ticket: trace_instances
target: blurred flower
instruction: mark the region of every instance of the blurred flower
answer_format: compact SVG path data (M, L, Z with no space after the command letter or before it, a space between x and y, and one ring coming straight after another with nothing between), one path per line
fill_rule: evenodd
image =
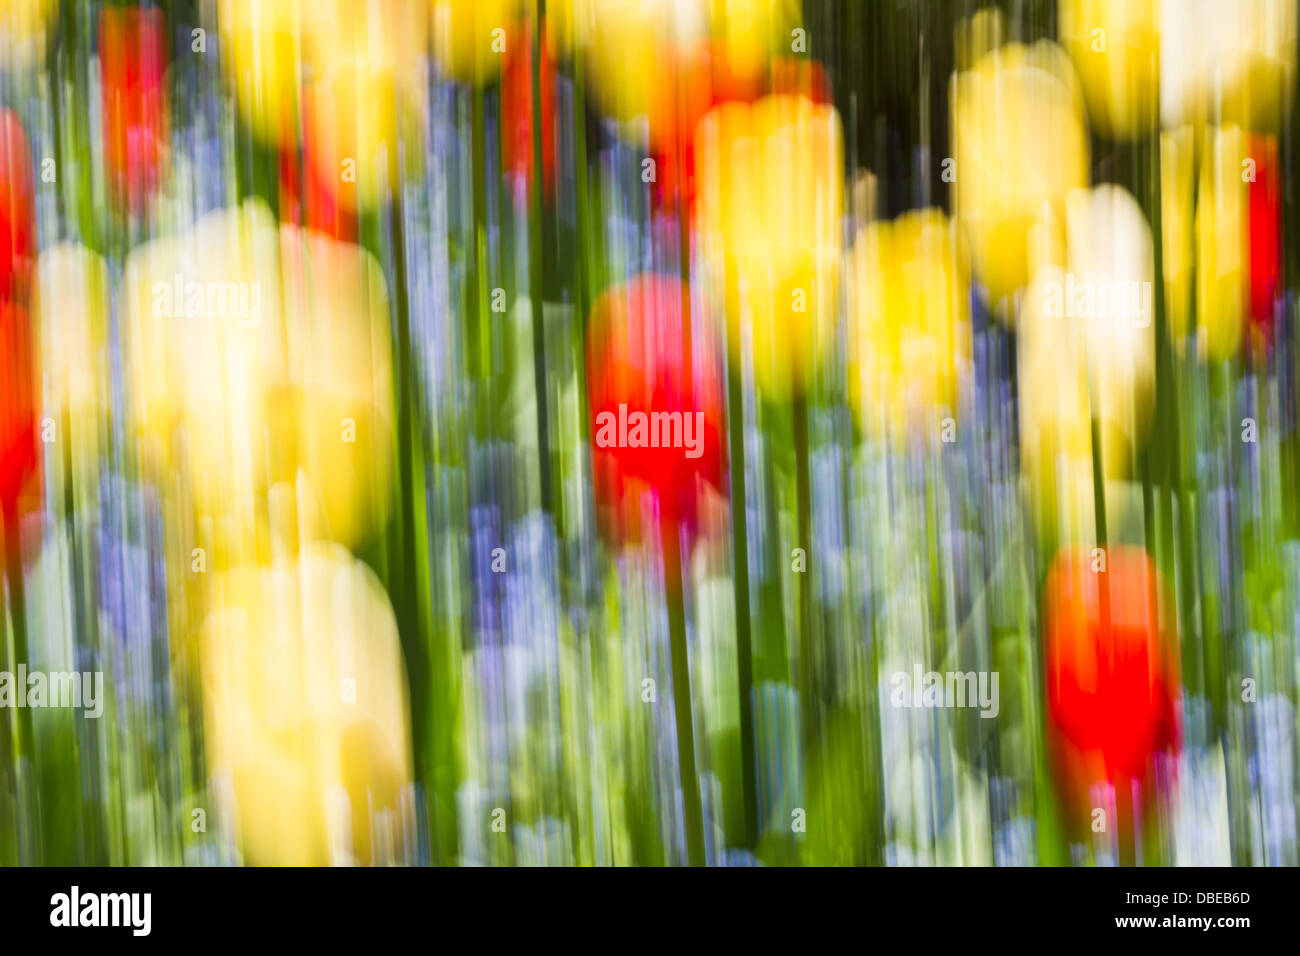
M1158 21L1160 0L1059 0L1060 40L1070 55L1077 70L1093 127L1105 138L1124 141L1140 137L1154 126L1158 102L1159 40Z
M38 266L40 316L45 360L46 408L52 415L70 412L75 420L106 408L107 394L107 369L108 277L104 259L80 243L65 242L50 247L41 253Z
M767 81L768 63L774 57L795 52L793 31L802 26L800 0L729 0L729 3L711 3L711 48L710 53L715 100L752 99L761 94Z
M1195 221L1197 347L1200 355L1213 361L1226 360L1234 355L1242 338L1249 306L1249 198L1244 165L1255 160L1247 156L1247 138L1238 127L1206 127L1200 156Z
M843 141L839 117L834 107L791 96L767 96L752 104L726 103L710 111L699 127L696 159L698 196L696 226L699 246L718 272L735 270L741 289L739 308L726 310L734 342L752 345L755 382L762 391L778 398L810 384L819 355L833 335L837 313L844 184Z
M285 372L277 226L267 207L252 200L241 207L210 213L185 232L155 239L132 250L126 261L124 286L125 374L131 418L145 442L145 457L158 477L173 475L182 465L200 514L225 514L248 507L264 473L265 437L260 405L266 381Z
M387 285L380 264L366 249L286 225L280 231L286 365L268 381L266 416L276 440L268 451L271 480L290 480L301 474L311 489L321 537L353 547L381 531L388 514L394 433L392 366Z
M19 503L30 482L37 478L40 450L37 431L37 415L35 389L36 376L33 369L34 354L30 316L22 305L0 301L0 517L8 521L20 510Z
M1213 0L1161 0L1160 94L1162 123L1169 128L1189 123L1199 126L1208 123L1241 125L1259 132L1278 131L1289 106L1296 75L1297 7L1291 0L1241 0L1229 4Z
M445 75L460 82L483 84L496 78L515 46L528 42L526 31L518 28L521 0L433 0L430 21L434 59Z
M690 0L669 0L663 3L647 3L640 0L577 0L575 23L586 57L588 93L599 112L623 123L643 116L647 121L652 144L658 144L675 134L679 95L701 99L706 109L710 98L708 64L704 57L708 39L708 24L703 6ZM703 73L692 73L693 80L703 80L703 84L686 82L686 73L703 62Z
M1195 133L1190 125L1161 133L1161 190L1163 279L1165 286L1165 308L1171 335L1180 348L1192 319L1192 283L1196 249L1195 233L1196 151Z
M245 861L257 865L320 865L332 863L381 863L395 859L394 839L401 831L398 802L412 775L406 677L395 618L384 589L365 565L336 545L314 545L296 558L265 567L242 566L214 578L213 608L200 633L209 765L213 778L228 778L236 802L235 817Z
M548 199L554 197L556 157L556 86L558 77L555 67L550 36L553 31L548 26L547 35L540 44L540 56L535 79L533 63L533 45L532 41L516 43L507 55L502 84L502 158L506 169L527 180L528 194L532 196L533 178L533 83L538 81L541 112L541 140L544 194Z
M1039 250L1057 243L1065 194L1088 183L1089 147L1081 94L1068 56L1054 43L1040 41L1029 47L1013 43L987 52L969 69L955 74L951 88L956 214L968 233L975 273L994 305L1026 284L1040 261Z
M940 210L928 209L906 213L894 222L877 221L859 229L850 256L853 272L853 332L850 337L849 382L851 408L863 418L880 423L909 423L917 411L937 406L955 410L959 375L971 360L968 271L952 238L950 221Z
M310 32L312 21L303 17L303 4L296 0L269 3L258 0L217 0L222 47L222 64L233 84L236 103L245 122L263 142L282 147L296 145L298 136L300 89L305 32Z
M0 5L0 64L21 69L29 69L40 64L44 58L46 46L46 28L57 18L58 8L57 0L5 0Z
M386 285L377 261L359 247L286 225L278 229L265 206L251 201L240 208L210 214L181 236L155 240L133 251L127 265L130 382L134 415L155 466L165 475L183 465L199 514L248 515L270 484L304 475L314 516L309 524L330 539L351 545L377 530L386 514L392 433L391 356Z
M40 449L37 433L37 395L39 375L35 369L37 350L28 304L36 237L31 159L26 137L16 116L8 110L0 110L0 515L7 521L19 510L19 500L32 478L37 477Z
M684 337L683 300L691 291L677 279L646 274L606 291L593 307L587 356L589 400L596 491L607 522L619 533L627 526L634 532L637 503L628 492L640 484L655 493L665 520L693 524L701 483L720 487L724 436L721 388L715 373L716 351L710 346L712 331L699 315L692 315L690 345L691 367L685 365L687 342Z
M1047 576L1044 598L1045 673L1049 743L1060 786L1078 821L1086 820L1090 788L1104 782L1113 785L1122 802L1136 783L1144 801L1154 795L1154 759L1164 752L1176 758L1181 743L1177 697L1181 683L1176 625L1162 578L1145 551L1116 545L1103 551L1074 550L1058 554Z
M1023 465L1042 532L1073 542L1093 541L1093 456L1100 454L1103 478L1125 478L1149 424L1154 386L1154 327L1153 250L1151 232L1135 199L1119 186L1108 185L1071 192L1067 201L1068 268L1050 265L1040 269L1023 302L1019 332L1020 415ZM1097 418L1101 447L1093 449L1092 419Z
M579 0L575 23L585 55L587 94L598 112L623 124L624 134L641 138L656 166L651 188L655 199L669 209L678 196L689 199L692 194L692 153L697 124L713 102L713 94L707 13L701 4L679 0L654 5L636 0L597 1Z
M1200 129L1187 125L1161 134L1161 169L1164 281L1171 334L1180 351L1186 347L1186 337L1192 334L1199 357L1216 362L1233 358L1247 328L1247 316L1261 344L1270 340L1280 264L1278 170L1277 143L1273 137L1247 134L1238 127L1209 125Z
M32 161L30 147L18 117L8 109L0 109L0 300L22 300L28 293L32 266L36 255L35 212Z
M372 208L385 197L392 195L395 188L397 91L393 70L381 61L360 55L335 63L310 85L308 123L305 132L305 152L310 174L318 185L342 211L352 213L363 207Z
M1275 136L1251 136L1247 150L1254 163L1248 183L1249 206L1250 308L1251 327L1263 344L1272 340L1274 304L1280 278L1280 244L1279 240L1281 195L1278 145Z
M103 258L79 243L65 242L45 249L40 255L38 295L43 364L42 408L58 424L56 433L63 436L75 470L88 488L94 486L102 458L101 434L105 426L110 397L108 345L109 289L107 269Z
M656 164L653 193L657 201L669 209L679 196L688 202L694 197L694 149L698 123L712 105L729 100L751 100L767 90L771 58L792 51L792 30L800 24L798 5L790 0L735 0L727 4L706 4L691 0L650 3L638 0L577 0L575 22L586 57L588 93L598 111L625 124L644 120L648 149ZM793 87L782 92L800 92Z
M127 8L106 6L100 10L99 43L103 104L104 152L109 181L117 195L125 199L132 210L139 211L148 196L158 187L169 141L165 77L169 53L165 16L160 8Z

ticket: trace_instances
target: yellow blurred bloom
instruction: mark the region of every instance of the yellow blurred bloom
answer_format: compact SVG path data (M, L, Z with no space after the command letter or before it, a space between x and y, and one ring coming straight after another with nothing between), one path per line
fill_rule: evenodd
M801 97L769 96L749 104L728 102L710 111L700 123L696 144L698 241L718 272L734 270L740 289L739 303L727 309L732 341L752 350L755 380L761 390L778 397L810 383L818 356L834 332L837 309L844 185L842 129L836 109Z
M1159 0L1061 0L1058 4L1061 42L1070 55L1078 72L1092 124L1102 136L1117 140L1130 140L1142 135L1154 125L1158 103L1159 37Z
M65 242L48 248L41 253L38 266L41 333L45 346L41 352L45 386L45 408L48 414L70 414L74 424L92 424L86 419L107 407L107 355L108 280L106 266L102 257L79 243Z
M391 117L394 86L408 99L417 100L423 87L422 60L427 29L425 8L407 0L381 0L361 10L347 0L219 0L218 13L223 49L230 53L221 57L234 88L236 103L247 124L266 144L292 149L298 142L306 75L314 76L318 85L325 85L336 102L326 102L341 114L328 114L340 127L355 126L364 132L371 127L383 128L386 116ZM340 73L357 86L364 109L344 98L334 77ZM384 91L374 85L373 77L383 77L388 84L387 99L379 98ZM358 141L366 147L374 140L361 136ZM372 111L382 112L376 119L366 115Z
M261 0L219 0L218 12L223 64L234 87L236 102L243 117L253 131L266 143L281 147L294 145L298 139L300 90L305 35L316 21L308 19L312 4L294 0L282 0L272 3Z
M301 473L314 494L324 537L353 546L381 529L388 513L388 491L393 449L392 367L387 286L379 262L361 247L286 225L281 230L287 375L272 382L266 396L267 420L284 425L278 445L269 450L272 480L292 479Z
M155 475L169 479L180 468L197 515L234 516L246 541L256 537L252 516L262 512L268 482L304 478L311 490L322 535L351 546L379 529L386 516L393 419L387 289L378 262L360 247L276 223L263 203L250 201L240 208L212 213L184 234L155 240L131 252L126 269L129 404Z
M88 489L95 487L102 456L102 436L106 430L110 388L107 344L109 305L107 268L102 257L77 242L64 242L43 250L38 261L38 301L42 347L43 415L53 420L57 447L66 448L71 455L72 473L63 472L64 456L52 456L48 465ZM62 494L51 499L61 507Z
M521 0L432 0L430 23L435 61L446 75L461 82L486 83L498 76L513 44L532 42L528 33L517 26L517 19L521 12Z
M310 159L321 182L344 209L354 213L359 207L372 207L395 190L396 148L397 86L392 68L366 57L355 57L335 64L311 85L312 118Z
M58 0L0 0L0 63L11 68L29 68L42 62L44 58L47 26L57 19L58 9Z
M1297 10L1294 0L1162 0L1160 29L1161 37L1161 114L1164 125L1171 128L1188 123L1199 126L1208 123L1240 125L1257 132L1278 132L1289 105L1296 74Z
M1249 286L1249 195L1243 165L1250 157L1246 137L1240 128L1231 127L1205 129L1201 155L1195 218L1197 345L1199 355L1214 362L1230 358L1235 354L1247 318Z
M971 348L967 268L952 237L952 225L940 210L928 209L906 213L895 222L877 221L859 230L849 257L852 267L849 385L851 406L861 418L883 425L908 422L917 410L934 407L955 408L960 372L969 366Z
M588 93L601 113L623 122L643 116L649 120L651 135L671 123L673 115L674 69L694 59L704 50L708 35L707 11L698 3L679 0L652 4L641 0L575 0L575 25L586 57Z
M294 559L266 567L246 566L215 576L212 587L214 609L200 631L207 753L213 778L228 785L245 862L259 865L373 864L393 860L401 832L400 799L412 776L406 679L395 617L381 585L367 567L336 545L314 545Z
M1063 200L1069 190L1087 185L1090 151L1081 96L1070 60L1057 45L1043 40L1029 47L1014 43L983 54L971 69L955 74L951 88L956 214L968 234L974 271L994 304L1026 284L1038 262L1033 248L1039 240L1055 246L1055 237L1035 238L1035 226L1061 222Z
M1192 281L1196 247L1195 237L1196 143L1194 130L1190 125L1163 132L1161 138L1162 259L1165 288L1165 308L1171 334L1180 347L1192 318Z
M1164 279L1166 291L1166 309L1174 342L1181 351L1187 347L1189 335L1194 335L1193 344L1201 358L1219 362L1235 355L1247 319L1249 287L1249 166L1252 161L1248 138L1240 128L1207 126L1198 135L1195 127L1186 125L1162 134L1161 157Z
M124 271L128 404L145 444L146 457L160 475L169 477L184 462L199 513L228 513L247 508L260 482L265 445L261 408L266 380L283 373L285 358L281 330L278 233L274 219L265 205L253 200L238 208L210 213L186 232L153 240L131 251Z
M1075 543L1090 540L1093 514L1093 455L1100 452L1103 478L1120 479L1129 476L1136 451L1149 426L1154 383L1153 249L1150 229L1136 200L1119 186L1108 185L1072 192L1067 199L1068 264L1043 266L1025 296L1018 333L1022 462L1041 532L1048 529ZM1098 423L1100 449L1093 449L1092 419Z

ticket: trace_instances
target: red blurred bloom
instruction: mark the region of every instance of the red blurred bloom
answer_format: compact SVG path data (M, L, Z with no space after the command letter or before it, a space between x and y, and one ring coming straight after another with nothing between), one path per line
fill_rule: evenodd
M1280 202L1277 159L1277 142L1275 137L1255 135L1251 138L1249 155L1255 160L1255 177L1248 187L1249 207L1250 315L1252 328L1262 335L1265 343L1271 338L1275 297L1279 273L1279 212Z
M165 77L168 55L165 17L159 8L102 8L98 25L103 104L104 153L109 180L118 197L126 197L132 209L138 211L158 184L168 141Z
M33 176L30 148L18 118L10 110L0 110L0 300L23 299L28 292L35 255Z
M587 352L588 382L596 492L604 521L613 525L616 535L629 531L622 519L629 504L635 525L635 497L627 493L641 485L656 494L664 521L693 526L701 483L719 486L723 459L722 405L715 356L705 324L697 319L692 322L691 375L686 367L682 317L683 295L689 290L676 278L644 274L606 292L593 307Z
M304 138L301 165L296 151L282 150L280 165L282 205L281 215L287 221L294 221L341 241L356 242L358 230L356 183L340 180L337 184L324 181L320 163L313 154L319 147L313 106L309 97L303 108Z
M675 205L679 197L688 210L694 199L694 143L696 127L715 102L708 59L701 55L683 64L672 90L666 93L665 121L661 128L650 128L651 152L656 164L655 177L652 187L652 197L657 207L671 214L675 213Z
M1120 807L1130 805L1133 784L1138 785L1143 802L1151 796L1155 755L1162 753L1177 754L1180 744L1177 698L1180 686L1177 637L1173 623L1159 623L1165 585L1144 550L1114 546L1104 557L1084 549L1059 554L1049 573L1045 589L1046 681L1049 739L1058 774L1068 799L1077 806L1088 799L1090 787L1106 781L1114 786Z
M771 94L776 95L787 95L803 97L819 104L832 103L831 84L827 72L820 62L804 57L781 57L773 60L771 68Z
M29 482L36 473L39 460L32 333L30 318L26 309L16 303L0 303L0 514L7 528L11 518L18 512L18 502Z
M25 305L30 295L36 243L32 163L27 139L16 116L8 110L0 110L0 516L7 520L17 513L18 498L37 469L39 450L37 439L35 390L38 377L33 372L34 346L30 317Z
M514 44L504 67L501 96L503 162L506 169L520 176L525 176L530 196L533 186L533 83L535 78L532 61L533 47L530 31L527 41ZM557 74L550 48L549 37L543 37L540 47L540 90L542 153L544 195L548 201L554 196L556 153L555 128L555 105Z

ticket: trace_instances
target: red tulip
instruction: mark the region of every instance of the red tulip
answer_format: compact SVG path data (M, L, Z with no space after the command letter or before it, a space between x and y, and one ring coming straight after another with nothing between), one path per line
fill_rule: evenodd
M620 531L627 530L619 519L625 510L635 515L635 499L627 493L637 487L647 488L656 495L664 522L693 525L700 485L719 485L723 460L721 396L708 326L699 315L691 317L691 374L685 363L682 312L684 295L689 291L678 279L646 274L606 292L593 307L587 356L589 397L596 489L604 520Z
M35 256L35 221L32 160L29 145L17 117L10 110L0 110L0 301L23 300L30 286L31 274Z
M306 227L326 234L340 241L355 242L358 234L358 218L356 210L356 187L353 183L325 181L321 167L314 154L319 147L313 104L308 101L303 108L304 138L301 169L294 153L286 150L281 153L281 179L282 195L289 201L282 206L282 217L289 221L297 221ZM345 201L341 194L345 190L349 191ZM297 197L301 187L301 206Z
M529 33L527 39L512 46L503 72L501 101L503 162L507 170L526 178L530 197L533 184L533 83L535 78L532 61L533 44ZM549 199L554 196L556 151L555 132L555 99L557 76L548 36L541 39L539 60L542 154L544 195Z
M0 515L6 527L19 510L19 499L37 471L40 447L37 434L37 419L31 321L27 310L20 305L0 302Z
M126 197L132 209L138 210L157 186L168 140L165 78L168 50L165 16L159 8L126 8L106 7L101 10L99 26L103 109L104 152L110 183L119 197Z
M36 245L32 163L29 146L17 117L9 110L0 110L0 515L6 523L16 514L19 497L37 468L39 451L36 429L36 376L33 371L34 347L31 322L26 305L30 293Z
M1136 785L1140 802L1154 795L1154 763L1158 754L1176 754L1180 744L1178 697L1180 686L1177 634L1161 577L1144 550L1117 546L1104 553L1080 549L1059 555L1049 573L1045 591L1046 681L1049 743L1067 802L1078 810L1096 784L1108 783L1115 788L1118 807L1130 807Z
M1260 334L1265 342L1271 338L1276 290L1279 272L1279 219L1280 197L1278 175L1276 138L1271 136L1252 136L1249 154L1256 163L1254 180L1248 184L1249 205L1250 316L1252 328Z
M833 100L830 79L825 69L819 61L803 57L780 57L773 60L771 68L771 93L775 95L786 95L803 97L820 104L832 104Z

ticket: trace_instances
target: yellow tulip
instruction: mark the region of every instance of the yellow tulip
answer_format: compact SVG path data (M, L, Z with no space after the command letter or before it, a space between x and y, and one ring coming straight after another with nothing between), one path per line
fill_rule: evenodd
M880 424L914 421L916 411L934 407L955 408L960 375L969 365L971 350L967 268L952 237L952 226L940 210L929 209L907 213L894 222L877 221L859 230L850 255L853 282L850 299L854 331L850 335L849 383L851 407L864 419Z
M1094 189L1073 191L1066 200L1067 266L1046 265L1039 270L1024 299L1018 334L1022 460L1041 532L1052 531L1073 543L1089 541L1094 517L1093 456L1099 450L1104 479L1124 479L1130 475L1136 447L1146 438L1154 389L1153 248L1150 229L1135 198L1118 186L1106 185ZM1092 420L1098 421L1100 450L1093 447Z
M1165 126L1217 124L1236 124L1257 132L1278 132L1287 113L1296 75L1297 9L1293 0L1239 0L1227 4L1217 0L1161 0L1161 118Z
M41 63L44 59L47 27L58 18L58 0L3 0L0 4L0 64L11 66L18 69L25 69Z
M732 341L752 350L755 381L761 390L778 397L810 384L819 355L833 335L836 320L844 195L843 142L839 116L833 107L795 96L768 96L749 104L728 102L708 112L696 133L697 236L717 275L733 269L740 290L739 303L727 310Z
M282 445L270 449L271 480L292 479L300 472L309 485L324 537L353 546L382 529L388 510L394 428L388 295L381 266L372 255L358 246L286 225L281 229L287 374L269 384L265 418L281 424Z
M320 182L344 209L354 213L359 207L373 207L392 192L395 186L397 87L393 70L380 61L357 57L336 64L311 86L312 113L310 158Z
M991 303L997 303L1025 285L1035 270L1035 227L1061 222L1064 198L1071 189L1087 185L1090 154L1081 96L1070 60L1057 45L1042 40L1028 47L1015 43L986 52L970 69L955 74L951 86L956 213L969 238L973 267ZM1047 237L1047 245L1056 245L1055 237Z
M108 406L107 342L108 286L107 270L103 258L79 243L65 242L48 248L40 254L38 266L39 307L43 342L42 357L45 382L45 409L52 414L70 414L76 428L80 424L90 428L90 417Z
M402 830L400 800L412 776L406 679L395 617L381 585L367 567L336 545L313 545L294 560L281 561L269 567L242 566L214 577L212 588L213 609L200 631L207 753L213 778L227 785L245 862L261 865L320 865L332 863L382 863L393 859Z
M109 307L107 267L102 257L76 242L64 242L43 250L38 261L38 292L40 327L42 342L43 414L53 419L58 445L69 450L73 467L71 478L85 489L94 488L101 460L102 436L106 429L105 411L110 407L107 338ZM62 472L63 456L49 458L51 466ZM57 494L53 500L61 506L62 496Z
M1192 319L1192 281L1196 247L1195 236L1196 152L1197 146L1192 126L1184 126L1161 134L1162 253L1165 290L1165 308L1171 335L1180 348Z
M285 359L280 311L279 234L272 213L259 201L248 201L242 207L210 213L182 234L155 239L131 251L126 264L125 302L128 399L133 418L145 442L145 453L160 475L170 479L175 468L184 464L199 514L228 513L248 508L261 483L266 443L261 411L265 381L283 374Z
M772 57L796 53L794 30L801 26L800 4L794 0L732 0L727 3L712 3L713 55L715 59L715 76L725 88L729 86L739 91L756 87L766 80L765 72ZM726 75L719 75L719 64Z
M513 44L532 42L530 36L516 24L522 8L519 0L433 0L430 19L434 58L446 76L462 82L485 84L498 76Z
M234 87L236 104L245 120L262 141L276 147L289 147L297 142L304 40L314 21L309 19L312 5L301 0L284 0L272 3L261 0L219 0L218 14L223 64Z
M235 520L234 538L245 543L258 538L252 516L262 512L269 483L304 479L319 517L319 532L330 539L352 546L380 530L386 517L393 422L387 291L378 261L359 247L286 225L279 229L264 204L251 200L242 207L210 214L183 235L155 240L133 251L127 262L127 345L130 406L154 475L169 483L180 468L196 515Z
M1197 339L1198 355L1212 361L1226 360L1235 354L1247 318L1249 287L1249 196L1242 163L1249 157L1247 140L1241 129L1234 127L1206 127L1201 155L1195 220Z
M1133 140L1154 126L1158 104L1159 37L1159 0L1060 0L1058 5L1061 41L1074 62L1087 103L1092 124L1102 136L1117 140Z
M574 21L586 56L588 94L599 111L623 123L644 116L649 122L650 136L671 135L666 128L674 121L674 80L705 51L709 32L706 12L701 4L679 0L661 3L648 3L643 0L576 0Z

